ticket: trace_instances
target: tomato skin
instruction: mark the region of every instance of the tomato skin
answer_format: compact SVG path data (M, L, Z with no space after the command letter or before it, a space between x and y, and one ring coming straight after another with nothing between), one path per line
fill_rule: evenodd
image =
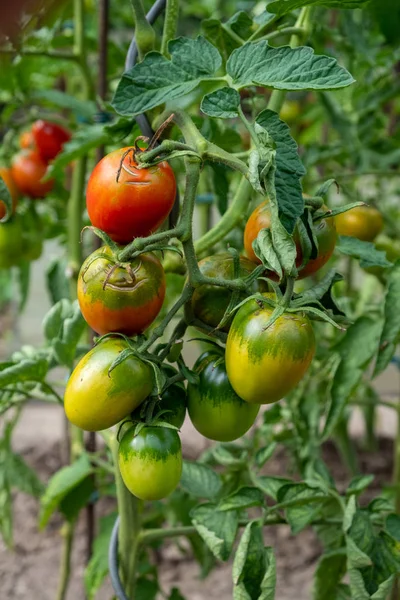
M162 499L169 495L177 486L180 480L182 471L182 455L180 438L176 431L168 428L151 426L146 426L135 436L135 427L130 428L123 436L119 447L118 458L120 472L126 486L132 494L140 499L149 501Z
M0 175L7 187L10 193L12 200L12 213L14 213L17 205L18 199L18 189L12 176L11 169L0 167ZM4 202L0 200L0 220L4 218L6 214L6 207Z
M132 355L118 365L109 374L109 369L114 360L129 346L123 338L107 338L99 343L80 360L71 375L66 387L64 399L64 406L67 417L71 423L87 431L98 431L111 427L126 417L139 406L152 391L153 384L151 367Z
M236 313L229 332L226 347L226 367L229 380L236 393L245 401L257 404L268 404L278 401L296 386L310 366L315 350L315 336L309 319L299 313L285 313L272 325L264 329L274 309L265 304L262 308L255 300L249 300Z
M71 136L70 132L58 124L42 120L37 120L32 126L32 138L39 154L44 161L48 162L56 157L62 150L64 144L70 140Z
M78 299L81 311L86 321L94 331L100 334L119 332L129 336L141 333L152 323L158 314L164 301L166 286L164 271L159 260L152 253L145 253L134 259L130 264L130 271L123 265L117 266L110 276L109 274L115 265L110 248L105 246L92 253L84 262L79 273L77 291Z
M188 413L195 428L206 438L222 442L229 442L239 438L245 434L253 424L259 411L259 406L245 402L236 394L229 381L224 362L216 364L221 355L213 351L207 351L201 355L195 364L194 371L199 374L200 380L199 385L188 384Z
M187 402L187 396L186 391L183 385L178 385L172 384L162 395L159 407L160 410L165 410L172 411L161 415L161 420L171 424L180 429L184 422L186 416Z
M48 194L52 189L55 181L51 179L45 182L40 181L45 176L47 169L47 164L44 162L36 151L24 151L15 156L12 163L12 175L19 190L24 194L32 198L42 198Z
M2 269L9 268L16 265L20 262L23 255L24 248L23 245L23 231L21 223L19 219L14 217L6 222L0 224L0 268Z
M280 119L281 119L289 123L293 122L300 116L301 112L301 106L299 101L293 100L285 100L280 111L279 115Z
M22 132L19 138L19 144L21 149L33 149L35 145L35 144L33 136L31 129L26 131Z
M216 328L222 319L230 301L231 296L233 292L225 288L211 285L203 285L195 289L192 298L192 309L195 317L211 327ZM198 262L201 273L205 276L214 278L234 279L234 261L233 257L230 253L226 252L207 257ZM257 266L246 258L241 256L239 260L239 277L245 277L250 275ZM250 294L265 289L264 284L256 281L252 283ZM230 325L228 322L221 330L227 332ZM242 301L248 294L244 293L240 298Z
M314 274L325 265L332 255L335 248L337 239L335 219L331 217L319 220L314 225L314 233L318 242L318 256L314 259L310 259L304 267L299 271L298 280ZM255 255L252 244L261 229L270 228L271 223L269 205L268 200L258 205L249 218L246 225L244 235L244 245L248 258L257 264L261 264L260 259ZM294 239L297 253L296 260L296 268L300 267L303 259L300 239L298 233L294 232ZM328 210L327 206L323 205L322 210Z
M146 237L160 226L169 214L174 203L176 188L176 182L174 172L167 162L161 162L157 166L147 169L138 169L131 153L125 157L123 164L130 172L122 168L118 183L116 180L122 157L129 148L125 147L112 152L104 157L95 167L89 179L86 195L87 208L90 220L94 226L103 230L115 241L122 244L127 244L137 237Z
M355 237L363 241L367 241L372 242L379 234L382 230L384 225L383 219L381 213L376 208L369 206L359 206L342 213L335 216L337 231L339 235Z

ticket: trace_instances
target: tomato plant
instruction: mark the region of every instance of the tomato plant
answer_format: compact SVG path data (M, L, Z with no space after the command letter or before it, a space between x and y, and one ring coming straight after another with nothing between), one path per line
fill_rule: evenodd
M48 194L52 190L54 182L50 179L46 181L42 181L46 174L47 169L47 165L35 150L20 152L13 160L11 170L12 176L18 189L24 194L33 199L42 198Z
M43 161L48 162L56 157L62 150L64 144L71 138L71 134L63 127L57 124L42 120L38 120L32 124L32 138L36 149ZM26 136L25 140L21 140L21 147L23 142L27 144L30 137Z
M18 190L11 174L11 170L3 167L0 167L0 176L5 183L10 193L12 199L12 203L13 211L14 213L18 200ZM0 220L4 218L6 214L6 207L3 201L0 200Z
M147 236L159 227L167 217L171 210L175 199L176 183L174 174L168 163L163 162L149 169L139 169L135 160L129 148L122 148L105 156L96 166L89 179L86 195L87 206L89 217L93 225L103 230L115 241L122 244L130 242L133 238Z
M367 242L373 241L381 232L384 225L381 213L373 207L362 206L358 206L348 211L340 214L336 215L336 225L337 231L340 235L354 237Z
M160 310L165 296L165 278L163 269L158 259L151 253L141 254L138 258L127 264L119 264L113 260L113 255L109 247L104 247L97 250L89 256L83 264L78 279L77 294L82 313L88 324L98 333L103 334L113 332L120 332L130 336L141 333L153 322Z

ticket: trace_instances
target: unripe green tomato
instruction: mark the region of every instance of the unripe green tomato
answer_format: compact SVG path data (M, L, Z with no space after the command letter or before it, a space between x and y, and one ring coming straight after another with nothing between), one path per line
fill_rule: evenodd
M19 218L16 216L4 223L0 223L0 268L6 269L19 264L23 257L23 232L21 223Z
M135 427L130 428L123 436L119 447L118 456L119 467L124 483L131 493L142 500L159 500L169 495L177 486L180 480L182 471L182 455L180 438L175 430L163 427L151 426L144 426L139 433L135 436Z
M216 441L227 442L237 439L244 435L253 424L259 411L259 406L250 404L244 401L236 394L231 385L228 378L224 361L220 362L221 356L214 351L207 351L201 355L194 366L194 370L199 376L199 385L188 383L188 410L190 418L195 428L205 437Z

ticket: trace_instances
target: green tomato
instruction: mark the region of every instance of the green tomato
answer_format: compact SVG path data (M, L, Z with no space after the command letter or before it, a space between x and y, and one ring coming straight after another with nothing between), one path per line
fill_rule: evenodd
M180 438L175 430L163 427L149 426L144 426L135 437L135 427L130 428L124 435L119 446L118 457L119 467L124 483L131 493L142 500L159 500L169 495L178 485L182 471L182 455Z
M6 223L0 223L0 268L6 269L16 265L23 259L23 231L20 220L16 217L14 217Z
M220 355L214 351L207 351L199 357L194 367L194 371L199 374L200 381L198 385L188 384L188 410L190 418L195 428L204 436L215 441L226 442L232 441L244 435L253 424L259 411L259 406L246 403L236 394L229 381L226 371L225 363L219 361Z

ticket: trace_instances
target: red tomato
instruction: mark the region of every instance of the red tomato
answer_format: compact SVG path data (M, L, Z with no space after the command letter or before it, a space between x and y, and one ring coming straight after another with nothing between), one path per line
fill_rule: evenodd
M32 149L35 145L33 136L32 131L29 130L22 132L19 138L19 144L22 150L23 149Z
M61 151L65 143L70 140L71 136L70 132L58 124L42 120L37 120L32 127L32 135L38 152L44 161L48 162L56 157Z
M115 241L121 244L126 244L130 242L136 237L146 237L160 226L171 211L174 202L176 190L176 183L173 170L166 162L162 162L155 166L148 169L138 169L131 152L124 159L118 182L117 177L123 155L130 148L122 148L107 155L96 165L89 179L86 195L87 207L90 220L94 226L104 231Z
M17 204L18 198L18 190L14 180L11 173L11 169L0 167L0 175L7 187L10 193L12 200L13 211L14 213ZM3 201L0 200L0 219L3 219L6 214L6 207Z
M14 180L19 190L24 194L32 198L41 198L48 194L52 189L54 184L54 180L49 180L45 182L40 181L45 176L47 169L47 165L35 150L31 151L23 151L14 157L11 170Z

